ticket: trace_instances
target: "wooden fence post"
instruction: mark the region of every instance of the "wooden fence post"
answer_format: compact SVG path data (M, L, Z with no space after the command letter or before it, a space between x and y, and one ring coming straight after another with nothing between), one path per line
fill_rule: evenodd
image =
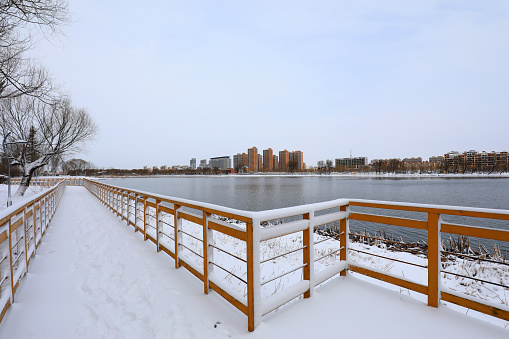
M208 225L208 220L210 213L203 211L203 233L202 237L203 241L203 258L204 280L204 293L208 295L209 287L209 260L210 262L209 255L211 257L212 253L212 247L209 253L209 244L212 240L212 230L209 230Z
M26 220L27 208L25 205L23 212L23 220L24 234L25 252L26 267L25 268L27 274L28 272L28 250L27 231L27 222Z
M40 210L41 218L41 240L46 231L46 198L44 197L41 201L41 206Z
M246 224L247 242L246 240L247 258L247 295L248 317L248 331L254 331L255 325L255 312L254 301L255 303L254 294L254 267L253 244L253 223L251 219L251 222L247 222Z
M9 241L8 246L9 246L10 264L10 271L11 291L11 304L15 303L14 302L14 286L13 267L14 261L13 263L12 244L11 221L11 218L9 218L7 233Z
M161 203L161 200L156 199L156 209L155 213L156 217L155 219L156 225L156 234L157 248L157 252L161 251L160 250L160 212L159 207Z
M118 217L119 214L118 209L118 194L117 189L113 189L113 209L115 213Z
M440 273L440 265L441 267L440 258L440 215L437 213L428 213L428 306L437 307L440 297L439 285Z
M139 203L138 200L138 196L136 193L135 198L135 215L134 230L135 234L138 230L138 207Z
M348 245L347 247L348 235L348 220L349 219L345 218L340 220L340 247L341 245L340 254L340 261L346 261L347 259L347 251ZM345 205L340 207L340 211L348 211L348 205ZM344 271L340 272L340 276L346 276L346 270L342 270Z
M183 236L181 232L182 226L182 221L178 216L180 206L176 204L174 204L174 228L175 250L175 268L179 268L180 266L179 257L179 253L182 249L181 245Z
M121 219L123 220L125 215L124 212L125 212L124 209L124 192L122 189L121 194Z
M148 240L147 239L147 230L146 226L147 220L147 198L148 197L144 196L143 203L144 206L143 211L144 211L143 218L143 225L144 225L143 229L144 237L144 241Z
M303 232L303 264L305 265L303 268L303 280L307 280L311 282L311 260L312 256L311 249L311 242L313 242L312 237L311 239L313 233L311 229L311 222L309 225ZM309 290L304 293L304 298L309 298L311 295L311 284ZM303 220L310 220L310 212L303 215Z
M37 214L36 205L36 201L34 201L32 207L32 211L33 211L32 215L33 225L33 231L34 235L33 239L34 243L34 252L33 254L35 255L37 249L37 245L36 226L36 212Z
M130 202L131 192L128 192L127 195L127 210L126 217L127 215L126 221L126 225L129 226L130 224Z

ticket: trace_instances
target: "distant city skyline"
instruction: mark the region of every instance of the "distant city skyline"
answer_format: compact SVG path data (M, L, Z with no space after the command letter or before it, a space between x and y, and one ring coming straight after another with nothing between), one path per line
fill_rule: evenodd
M59 41L42 39L32 54L43 62L58 83L64 83L76 106L86 107L99 126L101 132L87 153L69 156L86 159L99 167L140 168L148 164L188 164L190 156L201 159L215 155L232 154L255 145L261 149L283 150L288 147L305 153L308 166L331 157L356 157L381 158L430 157L454 150L507 150L507 127L509 123L507 85L509 74L509 3L505 1L476 2L472 1L445 2L441 1L411 2L392 1L376 2L275 1L265 2L152 1L150 6L140 6L140 2L119 2L99 0L76 0L69 3L74 22L63 28L67 37Z
M346 166L357 167L371 164L374 160L382 160L386 161L392 159L398 159L406 163L412 163L429 162L434 163L452 158L459 158L464 157L474 159L483 157L487 159L492 154L500 155L504 153L506 159L508 151L502 150L482 151L471 149L467 151L460 151L454 150L426 158L415 156L401 158L395 157L379 157L375 158L361 157L330 157L320 160L322 161L331 160L335 167ZM273 153L273 149L269 148L263 151L263 155L259 153L257 159L263 158L262 166L255 169L257 170L250 169L250 171L268 172L273 171L286 171L279 166L279 157ZM230 158L230 162L223 162L225 164L229 163L232 166L217 166L223 169L236 167L236 161L241 161L245 167L249 167L249 160L244 160L243 155L248 159L248 154L244 152L235 154L231 156L214 157L201 159L199 167L215 167L210 165L206 160L219 159L224 160L224 158ZM306 164L303 160L303 152L299 151L288 152L285 148L284 152L280 150L279 154L286 152L296 154L298 158L293 158L293 160L301 161L305 167L299 167L298 170L317 167L317 164ZM184 167L188 167L192 169L196 169L196 158L190 158L190 165L176 164L166 166L169 168ZM248 151L258 152L258 148L252 146ZM267 165L265 159L272 159L271 165ZM143 168L148 169L159 165L151 166L144 165ZM288 162L292 158L288 155ZM236 156L241 158L235 159ZM275 167L273 164L277 164Z

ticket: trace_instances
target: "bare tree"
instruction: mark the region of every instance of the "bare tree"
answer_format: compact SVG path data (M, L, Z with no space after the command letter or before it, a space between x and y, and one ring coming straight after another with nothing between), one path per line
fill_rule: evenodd
M0 2L0 99L16 97L24 94L44 98L51 93L52 87L48 72L42 67L36 65L26 56L26 52L33 47L35 40L33 32L36 30L46 37L61 34L60 27L70 21L67 0L10 0Z
M401 163L402 163L400 159L394 158L392 159L390 159L388 164L389 168L389 171L395 173L399 171L400 169Z
M243 164L239 163L238 162L235 166L234 171L235 169L235 173L239 173L243 172Z
M293 160L288 162L288 170L290 173L294 173L297 170L298 166L298 162Z
M317 162L317 168L320 174L322 174L322 173L325 169L325 164L323 160L321 160Z
M69 99L65 98L49 104L29 96L14 97L0 100L0 121L3 136L10 130L13 138L25 140L32 139L30 145L14 146L11 153L12 165L19 165L22 173L22 181L15 195L22 196L29 185L32 176L36 170L48 164L52 158L81 151L85 143L93 138L97 131L97 126L85 109L73 107ZM30 155L35 151L38 155L37 159L32 161ZM35 136L30 134L35 129Z
M73 158L73 159L66 161L64 166L66 171L69 175L86 175L87 170L93 169L95 166L90 162L80 159Z
M329 174L330 174L331 170L334 168L333 161L329 159L327 159L325 163L325 166Z
M382 166L384 165L384 161L380 159L378 160L374 160L372 163L373 168L375 169L375 173L378 174L382 173Z

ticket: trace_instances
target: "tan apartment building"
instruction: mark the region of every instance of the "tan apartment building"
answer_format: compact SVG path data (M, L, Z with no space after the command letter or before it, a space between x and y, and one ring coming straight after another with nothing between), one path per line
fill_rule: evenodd
M297 164L296 170L299 171L300 171L304 170L303 153L302 151L295 151L289 153L289 162L296 162Z
M289 153L286 149L284 150L279 152L279 171L282 172L286 172L288 169L289 156L290 152Z
M247 153L237 153L233 158L234 168L247 167L249 172L257 172L261 171L266 172L278 171L285 172L289 170L288 165L290 161L295 162L297 166L296 166L295 170L300 171L305 170L305 164L303 160L303 152L299 151L289 152L288 150L280 151L279 156L275 155L273 150L270 148L263 150L263 155L259 154L257 147L253 146L252 148L249 148Z
M271 148L267 148L269 149L263 150L263 172L271 172L274 170L273 163L273 151Z
M248 167L250 172L256 172L259 170L258 167L258 162L259 164L258 157L258 151L257 147L253 147L248 149Z
M242 168L248 167L248 155L245 153L237 153L237 154L233 156L234 169L240 168L244 169Z
M272 165L273 171L277 171L279 168L279 164L278 157L277 155L273 155L272 161Z

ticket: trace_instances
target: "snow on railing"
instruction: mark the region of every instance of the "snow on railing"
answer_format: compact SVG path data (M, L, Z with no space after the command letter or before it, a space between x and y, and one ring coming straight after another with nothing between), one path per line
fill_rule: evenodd
M28 199L18 202L6 209L0 212L0 322L1 322L8 308L14 301L15 294L19 286L21 279L26 275L31 260L35 255L38 246L49 225L51 219L55 212L65 188L66 183L62 180L52 182L57 185Z
M248 317L248 328L250 332L260 323L262 316L297 298L312 296L315 287L338 274L345 276L347 271L365 275L426 295L430 306L437 307L440 300L452 302L509 321L509 310L505 307L454 293L442 286L440 273L444 272L440 261L444 254L441 245L441 232L451 233L501 241L509 241L509 231L459 225L444 222L440 216L447 215L509 220L509 211L460 207L342 199L326 202L258 212L243 211L220 206L108 185L83 178L84 186L130 226L156 245L158 251L163 251L173 258L176 268L184 267L204 283L204 293L214 290ZM414 256L415 262L409 262L400 257L395 258L388 250L366 246L360 247L349 239L360 236L350 231L350 222L372 223L419 229L427 233L427 255ZM388 273L386 269L364 265L357 260L361 256L412 265L425 272L426 281L416 281L411 278ZM427 215L427 220L419 220L350 211L352 207L368 209L419 212ZM381 252L377 254L373 252L375 248Z
M48 177L35 177L37 178L32 178L30 182L30 186L44 186L49 187L53 186L57 184L64 179L60 178ZM11 184L14 185L18 185L21 183L22 179L21 179L15 178L17 179L11 179ZM78 186L82 185L82 183L80 184L75 184ZM71 185L68 181L67 185Z
M51 177L37 177L31 179L30 184L32 186L46 186L50 187L55 185L59 183L60 181L65 180L66 182L66 186L83 186L83 178L69 177L63 177L59 178ZM11 179L11 185L19 185L22 179L16 179Z

